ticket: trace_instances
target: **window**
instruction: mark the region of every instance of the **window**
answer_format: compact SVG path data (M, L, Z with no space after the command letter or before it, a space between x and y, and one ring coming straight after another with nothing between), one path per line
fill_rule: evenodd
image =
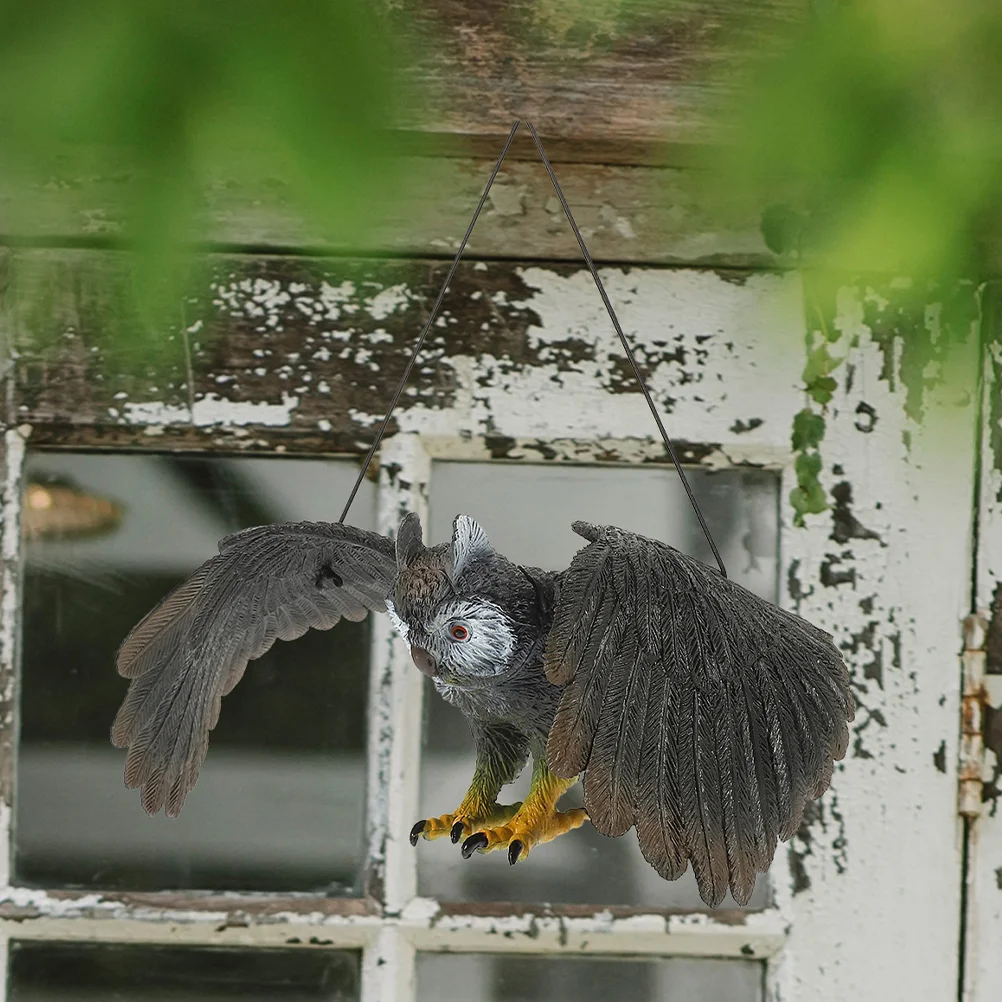
M110 662L117 642L145 608L213 551L216 538L250 521L336 517L386 386L403 365L405 337L441 276L425 265L231 258L218 263L228 294L204 309L220 340L191 350L198 395L213 404L191 415L151 383L88 384L89 397L53 384L47 372L74 373L85 328L40 360L22 357L13 405L23 425L6 430L0 636L1 825L13 854L0 901L0 940L7 949L9 998L55 999L72 986L96 1002L132 991L137 970L152 997L262 993L381 1002L413 1002L470 985L485 999L582 998L627 985L637 1002L672 992L714 999L945 997L957 987L962 843L956 816L957 624L970 581L969 527L942 514L968 509L974 473L971 394L950 398L949 448L930 449L903 407L908 390L885 381L886 345L874 339L857 289L840 292L838 326L857 339L827 418L821 477L834 507L794 529L788 495L797 484L789 430L803 406L800 356L775 349L777 336L801 343L805 303L793 278L663 268L608 269L625 326L645 348L650 377L734 576L832 632L847 654L859 703L849 752L829 791L776 861L748 908L702 909L685 881L660 885L635 859L632 833L610 843L577 830L511 870L497 855L462 861L450 843L409 845L406 834L425 810L448 811L473 769L461 721L430 697L385 616L274 648L226 699L203 776L178 823L143 816L136 794L122 789L121 755L107 746L107 729L124 687ZM581 268L475 262L456 281L492 337L474 364L472 342L445 336L430 349L421 390L407 398L351 517L391 533L404 510L418 511L431 536L441 538L457 510L479 514L502 551L557 567L574 551L573 518L620 522L705 554L637 394L623 387L614 339L600 322ZM253 384L257 345L313 375L293 392ZM908 317L891 287L865 306L899 327ZM351 338L355 355L342 361L328 345ZM120 392L135 406L108 410ZM333 399L340 375L352 393Z
M29 885L127 889L316 890L357 896L362 890L369 624L344 622L332 633L310 632L294 645L279 643L257 662L227 699L202 774L179 819L148 818L122 782L123 754L109 745L109 728L127 685L112 669L116 646L141 617L215 551L216 541L227 533L262 523L326 518L350 488L357 469L351 462L154 455L46 454L33 455L26 465L21 712L14 878ZM356 525L372 527L374 490L367 482L355 508Z
M438 542L449 538L454 514L467 513L481 521L497 550L519 563L551 569L565 568L584 541L570 530L570 522L579 519L599 524L615 524L669 543L712 563L713 558L674 469L462 463L435 463L432 468L428 538ZM461 864L442 842L418 842L419 891L431 897L464 900L688 908L703 908L691 871L678 881L666 882L643 860L634 831L619 839L607 839L587 825L541 849L522 865L511 868L490 857L481 865ZM716 472L694 469L688 471L697 497L734 579L773 601L777 596L778 475L768 471L731 469ZM470 779L474 751L465 720L426 684L420 816L436 816L451 809L461 800ZM521 800L528 787L528 769L511 791L503 791L502 802ZM767 881L760 877L750 907L760 909L767 903ZM565 795L564 806L582 806L580 784ZM728 894L722 907L738 907Z
M308 952L284 950L243 951L212 948L145 947L112 945L16 943L12 949L8 998L13 1002L97 1002L112 999L133 1002L215 1002L252 1000L266 1002L355 1002L359 997L359 954L332 950Z
M583 937L606 907L620 912L702 908L690 879L667 885L642 861L632 836L610 841L584 828L541 850L514 871L495 855L464 862L449 842L420 843L417 851L376 827L407 810L404 835L416 817L451 809L464 791L474 764L464 721L422 684L380 617L274 646L227 697L200 780L179 819L148 818L122 781L123 753L108 744L108 727L126 688L112 668L116 645L140 617L214 550L216 539L249 524L310 518L330 520L358 468L346 460L42 452L28 454L23 469L23 601L21 711L13 878L36 909L76 921L120 941L108 945L14 940L10 964L10 999L56 1000L75 988L89 998L235 997L246 990L261 998L356 998L361 978L358 948L383 951L388 933L408 957L419 951L415 999L447 997L450 985L476 983L483 999L604 997L609 984L630 984L632 999L656 998L666 986L696 984L737 1002L760 1000L765 969L760 960L616 961L637 952L637 937L625 930L596 959L550 962L523 956L439 955L440 949L491 947L492 923L557 922L559 938L580 912ZM673 470L432 461L430 468L428 540L448 539L453 515L461 510L480 518L500 550L520 561L563 567L578 547L568 522L577 517L620 523L702 551L698 530ZM719 531L721 549L747 583L768 596L776 591L777 477L766 470L692 471L698 497ZM354 508L355 524L373 525L387 501L367 482ZM314 946L302 967L286 949L235 950L249 921L265 947ZM152 906L163 922L144 930L144 947L123 932ZM748 958L777 939L770 933L725 948ZM381 897L408 902L402 916L380 918ZM185 922L185 948L172 945L171 922ZM389 656L395 692L379 697ZM769 896L763 880L750 907L761 912ZM421 909L449 913L445 922L426 920ZM419 898L407 894L416 874Z

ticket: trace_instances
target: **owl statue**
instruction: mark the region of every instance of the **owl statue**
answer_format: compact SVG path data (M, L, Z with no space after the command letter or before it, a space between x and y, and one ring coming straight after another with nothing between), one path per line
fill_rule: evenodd
M635 826L643 855L664 879L675 880L691 865L703 900L713 907L729 889L744 904L782 841L796 833L807 801L822 794L847 747L853 704L846 667L830 636L671 547L618 528L575 522L572 529L587 541L563 572L516 565L494 549L481 526L465 514L455 518L451 542L426 548L417 515L408 514L392 539L342 524L304 522L261 526L225 537L212 557L133 628L117 653L118 672L132 681L112 728L112 743L127 748L125 785L140 789L143 808L176 816L196 781L223 698L238 683L249 661L263 655L276 641L384 611L409 646L414 665L469 721L477 752L471 787L453 812L416 822L409 841L448 836L464 856L501 849L513 865L541 845L589 821L603 835L619 837ZM498 804L500 789L518 776L532 756L532 782L523 803ZM559 811L558 799L581 778L585 808Z

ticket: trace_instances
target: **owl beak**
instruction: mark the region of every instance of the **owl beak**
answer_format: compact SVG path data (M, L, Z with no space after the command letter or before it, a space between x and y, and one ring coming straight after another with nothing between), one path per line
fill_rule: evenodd
M413 646L410 648L412 660L421 673L427 676L432 677L437 674L437 663L430 653L421 647Z

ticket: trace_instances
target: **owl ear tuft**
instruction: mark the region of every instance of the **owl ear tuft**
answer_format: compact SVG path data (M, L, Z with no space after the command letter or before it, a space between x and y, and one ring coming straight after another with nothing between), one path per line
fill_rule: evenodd
M398 568L404 568L410 566L413 562L424 550L422 529L419 516L412 512L406 515L401 522L396 535L396 557Z
M459 578L473 562L489 557L495 552L485 531L474 519L467 515L459 515L454 519L451 549L451 577L453 581Z

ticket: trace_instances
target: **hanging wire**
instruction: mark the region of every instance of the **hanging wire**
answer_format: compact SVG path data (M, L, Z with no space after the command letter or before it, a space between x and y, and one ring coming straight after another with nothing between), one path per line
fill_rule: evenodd
M512 143L520 123L517 119L513 125L499 157L489 178L486 186L423 329L392 397L386 415L364 460L357 478L338 521L343 523L363 480L368 467L384 434L417 358L440 309L448 288L493 184Z
M581 252L631 365L635 376L660 433L661 437L688 496L689 500L722 575L727 578L725 566L673 446L620 323L537 133L531 122L526 122L531 136L580 248ZM492 185L510 148L521 122L516 119L492 172L427 321L415 346L391 400L389 407L365 459L339 520L343 523L364 478L367 469L385 432L418 355L437 315L475 225L486 202Z
M722 575L727 578L725 566L671 441L662 422L651 394L593 261L537 133L531 122L526 122L528 129L576 239L584 259L632 367L635 376L660 433L661 437L684 487L690 502Z

